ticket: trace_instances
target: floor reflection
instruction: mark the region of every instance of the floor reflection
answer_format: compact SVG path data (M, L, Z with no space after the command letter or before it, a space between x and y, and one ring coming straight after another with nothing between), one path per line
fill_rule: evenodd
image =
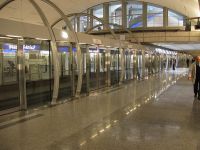
M152 140L157 140L168 134L175 134L180 127L173 125L162 125L150 126L143 124L138 124L129 120L129 122L126 127L124 121L128 118L132 117L130 118L134 119L134 114L141 109L147 105L159 100L159 96L173 85L176 84L177 80L185 75L177 72L169 75L169 74L165 72L162 74L160 74L153 77L149 77L145 85L145 86L149 86L148 87L147 91L142 91L144 84L140 85L135 81L129 86L132 88L132 93L134 93L132 98L132 102L120 109L119 109L108 116L103 118L98 122L94 123L82 130L76 133L71 136L55 142L48 149L52 150L56 149L57 150L61 150L65 149L69 150L80 149L87 149L87 144L93 143L95 139L97 139L106 134L111 138L115 137L122 141L128 141L141 142ZM127 94L132 94L127 91ZM141 96L137 95L141 93ZM200 102L198 106L200 107ZM197 109L195 106L195 110ZM200 112L199 108L198 111ZM112 130L112 132L109 131Z

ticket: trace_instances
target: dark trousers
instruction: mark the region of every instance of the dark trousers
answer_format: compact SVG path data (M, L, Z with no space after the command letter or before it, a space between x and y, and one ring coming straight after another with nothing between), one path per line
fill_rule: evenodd
M197 95L197 93L199 97L200 95L200 79L196 79L195 81L194 88L194 94Z

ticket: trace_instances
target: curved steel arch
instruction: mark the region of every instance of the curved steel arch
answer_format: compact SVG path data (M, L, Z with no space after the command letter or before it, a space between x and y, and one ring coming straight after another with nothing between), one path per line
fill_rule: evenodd
M97 17L93 15L85 13L74 13L66 15L66 17L79 16L85 16L90 17L94 19L95 19L100 22L107 27L109 31L110 31L114 38L115 39L117 39L117 37L115 33L114 32L107 23L106 24L104 20ZM51 27L53 27L63 19L61 18L60 18L54 22Z
M100 26L103 26L103 24L99 24L99 25L94 26L88 29L86 32L87 33L91 32L92 30ZM121 25L112 23L108 23L108 25L111 25L119 27L124 27ZM132 32L126 28L122 28L122 29L131 34L132 34Z
M62 17L61 20L64 20L66 24L72 32L74 36L78 46L77 45L77 50L79 58L78 61L79 59L78 67L79 65L79 74L77 87L76 94L78 97L81 89L82 79L82 61L80 46L78 44L79 42L78 37L72 27L71 24L65 14L52 2L48 0L41 0L44 2L54 8L61 16ZM53 76L56 81L54 81L54 87L52 103L55 103L58 95L59 79L58 71L59 71L58 67L54 67L57 68L57 72L55 69L54 73L57 74ZM50 26L46 17L44 17L44 12L42 16L40 8L37 7L34 3L34 7L37 8L37 12L40 11L39 15L42 17L43 22L48 28L48 29L51 39L56 41L53 33L52 26ZM7 1L6 1L0 5L0 10L1 10L9 4L16 0L9 0ZM53 63L54 63L54 66L56 66L58 65L57 60L59 58L56 58ZM57 49L56 43L53 42L52 45L52 49L53 47ZM57 55L57 50L54 55L54 56ZM34 2L32 1L30 1L32 4L32 6Z
M127 28L123 28L123 26L118 24L110 23L107 24L119 27L122 27L122 30L125 30L131 37L133 33L128 29ZM94 29L98 27L103 26L103 24L99 24L99 25L94 26L90 28L86 31L87 34L93 30ZM140 42L134 37L137 43L139 44Z
M41 18L44 24L47 28L51 39L51 43L53 56L54 74L54 83L53 94L51 103L53 104L56 103L57 98L58 94L59 80L59 69L57 53L57 49L55 36L51 27L46 17L41 9L34 0L29 0L29 1L33 6L34 7ZM0 5L0 10L1 10L6 7L6 6L12 2L16 1L14 0L9 0L5 2Z
M0 5L0 11L2 9L10 3L16 0L7 0L1 4Z
M41 18L44 24L48 29L49 34L50 34L51 39L51 43L53 58L54 70L53 74L54 72L54 84L52 100L52 104L55 104L57 100L58 95L59 83L59 65L57 59L58 61L58 56L57 52L58 52L56 43L56 39L54 34L52 28L51 28L47 18L46 17L44 13L37 3L33 0L29 0L30 2L36 10L39 15Z
M72 26L71 23L68 18L60 8L55 4L49 0L41 0L52 7L59 13L61 17L60 19L64 21L66 25L73 34L74 37L76 42L78 62L78 70L79 74L78 75L78 79L76 91L75 96L77 97L81 96L80 95L82 84L82 76L83 72L82 65L82 54L81 49L79 44L79 40L77 35ZM53 26L50 27L53 28Z

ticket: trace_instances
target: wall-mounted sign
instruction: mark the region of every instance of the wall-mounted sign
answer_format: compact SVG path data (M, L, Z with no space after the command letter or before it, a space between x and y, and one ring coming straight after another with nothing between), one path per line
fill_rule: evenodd
M4 43L3 45L3 49L6 50L17 50L17 45L16 44ZM40 50L41 49L40 45L23 45L23 49L26 50Z
M59 52L69 52L69 47L67 46L59 46L58 49Z

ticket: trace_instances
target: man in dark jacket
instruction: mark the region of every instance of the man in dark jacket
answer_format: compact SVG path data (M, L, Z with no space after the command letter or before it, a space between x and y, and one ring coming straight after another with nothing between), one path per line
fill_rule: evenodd
M189 76L188 76L190 80L192 80L194 87L194 97L197 97L197 93L198 94L198 98L200 101L200 56L198 56L197 55L196 60L190 67L189 72Z

